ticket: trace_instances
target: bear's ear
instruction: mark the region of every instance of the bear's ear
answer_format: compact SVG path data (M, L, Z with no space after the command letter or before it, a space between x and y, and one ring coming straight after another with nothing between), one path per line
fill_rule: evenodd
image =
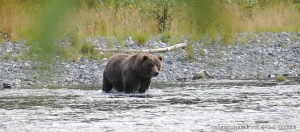
M162 61L162 57L160 56L158 56L159 60Z
M148 58L148 56L144 55L143 57L143 61L147 60Z

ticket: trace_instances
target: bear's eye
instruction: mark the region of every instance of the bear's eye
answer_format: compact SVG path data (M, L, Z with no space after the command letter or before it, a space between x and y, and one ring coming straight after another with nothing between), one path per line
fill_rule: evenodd
M149 65L152 67L154 67L154 65L152 64Z

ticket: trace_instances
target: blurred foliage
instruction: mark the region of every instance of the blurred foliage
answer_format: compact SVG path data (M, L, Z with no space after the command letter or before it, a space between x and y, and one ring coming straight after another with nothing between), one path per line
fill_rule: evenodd
M63 8L70 4L64 1L55 1L50 4L44 9L42 14L43 14L41 18L41 26L39 30L40 30L38 35L37 38L38 43L41 49L41 51L39 54L41 58L39 58L40 60L45 61L49 61L49 59L51 63L51 58L53 58L53 56L52 56L54 52L55 46L53 43L56 37L56 32L58 28L58 25L62 18L66 8Z

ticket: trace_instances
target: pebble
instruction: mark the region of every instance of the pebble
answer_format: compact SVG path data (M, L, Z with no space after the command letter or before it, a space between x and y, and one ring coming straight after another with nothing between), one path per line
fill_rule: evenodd
M3 88L11 88L11 84L7 83L3 83Z
M194 55L195 58L191 60L186 60L187 49L180 49L171 51L151 54L163 56L163 65L161 73L156 77L152 81L184 81L194 78L193 74L203 70L207 71L216 79L237 78L244 79L251 78L276 77L280 75L291 76L300 76L300 44L299 39L290 39L293 38L300 38L300 33L284 33L265 33L267 35L262 35L263 33L255 33L256 37L250 38L247 44L240 44L240 38L247 38L247 33L239 34L236 43L230 46L222 46L222 41L219 39L213 42L209 45L204 44L210 40L201 39L193 44L195 50ZM45 66L52 67L47 70L39 67L40 63L32 60L22 61L5 60L3 56L0 61L0 80L4 83L14 86L22 86L37 85L41 86L58 85L98 84L102 84L102 78L103 70L109 58L104 58L98 61L91 61L86 57L82 57L76 62L57 59L54 66ZM0 45L0 52L3 54L8 51L10 55L17 55L21 57L24 51L30 49L26 45L26 40L18 40L20 41L4 42ZM124 40L124 49L150 49L168 47L172 44L161 42L158 38L147 42L144 46L138 45L132 37ZM98 48L103 48L107 47L108 41L105 37L91 37L86 40ZM121 45L116 41L115 48ZM260 36L266 36L264 39ZM188 39L185 41L191 43ZM259 41L254 40L259 38Z

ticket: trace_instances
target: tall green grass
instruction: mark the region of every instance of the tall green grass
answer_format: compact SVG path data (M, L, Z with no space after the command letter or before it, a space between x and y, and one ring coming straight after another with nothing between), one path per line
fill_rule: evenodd
M45 20L44 24L49 24L55 22L60 19L61 23L56 30L55 34L59 32L63 32L61 36L65 33L78 29L78 33L81 37L96 36L114 36L122 38L129 35L134 36L138 34L158 34L166 32L172 33L172 40L184 35L197 39L202 34L209 34L216 36L215 34L223 34L225 39L231 36L227 34L242 32L260 32L271 31L275 32L286 31L294 32L299 30L299 0L233 0L229 1L225 0L200 0L196 1L186 0L163 0L151 1L137 0L133 1L129 0L64 0L28 0L24 1L18 0L1 0L0 9L0 31L8 32L8 38L15 39L25 38L30 39L37 35L43 23L40 18L44 16L49 16ZM59 16L55 19L51 19L51 11L54 15L62 11L62 16ZM60 9L61 5L67 6ZM46 14L47 10L52 10ZM69 3L64 2L69 1Z
M41 43L41 53L52 53L58 47L53 47L52 42L69 36L73 46L70 50L66 51L67 57L71 54L77 54L75 58L84 55L79 51L86 37L95 36L104 36L108 38L115 37L119 44L124 47L123 40L129 36L133 36L139 44L145 44L151 35L160 35L162 41L167 42L177 43L183 40L183 36L195 41L201 37L206 36L211 39L215 39L220 35L225 45L233 44L236 33L245 32L279 32L283 31L290 32L297 32L300 28L299 0L196 0L158 0L154 1L150 0L54 0L1 0L0 9L0 32L7 32L7 39L11 40L24 38L31 44L37 42Z

